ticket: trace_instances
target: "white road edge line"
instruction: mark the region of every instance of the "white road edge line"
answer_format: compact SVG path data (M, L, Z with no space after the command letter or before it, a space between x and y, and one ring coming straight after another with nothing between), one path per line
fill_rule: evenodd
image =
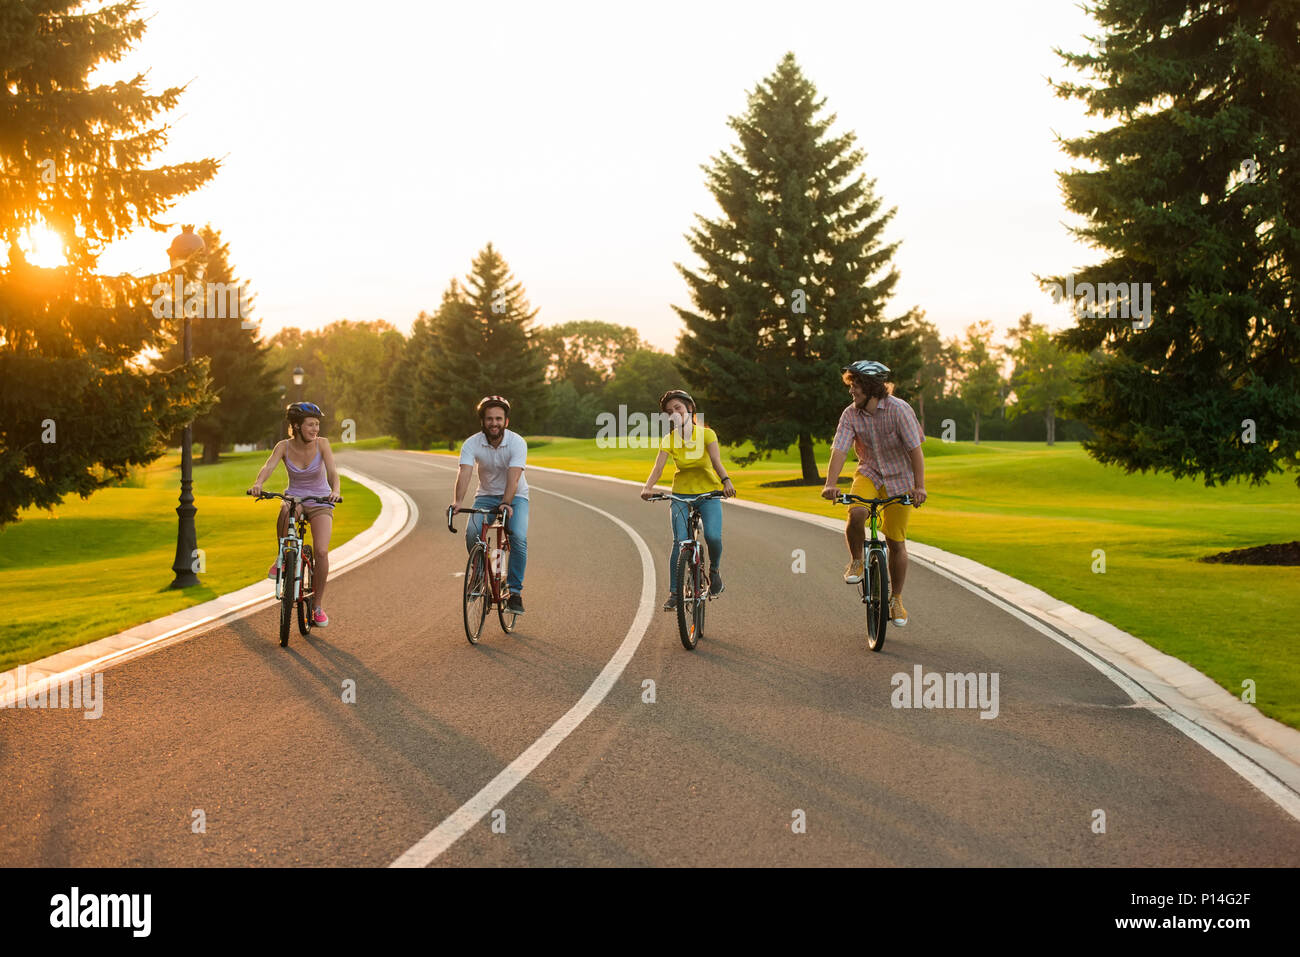
M1116 684L1139 706L1161 718L1202 746L1294 818L1300 821L1300 796L1259 765L1220 738L1156 698L1137 682L1108 662L1069 638L1058 633L1032 616L948 570L931 564L933 571L992 603L1078 656Z
M1284 781L1219 735L1157 698L1137 681L1115 665L1067 635L1061 634L1036 618L956 573L918 555L912 555L911 560L916 561L1003 609L1082 658L1114 683L1141 707L1162 718L1223 762L1233 771L1295 819L1300 820L1300 796ZM831 529L820 516L762 503L734 500L738 505L800 521L842 534L842 528ZM535 470L640 487L643 482L541 466L529 466ZM430 457L429 453L407 452Z
M634 541L641 561L643 578L639 607L624 639L614 654L576 704L549 728L531 745L467 802L392 863L390 867L426 867L487 815L598 707L620 677L645 635L654 613L655 572L648 545L638 533L618 517L592 505L559 493L529 485L529 491L540 491L590 509L613 522Z

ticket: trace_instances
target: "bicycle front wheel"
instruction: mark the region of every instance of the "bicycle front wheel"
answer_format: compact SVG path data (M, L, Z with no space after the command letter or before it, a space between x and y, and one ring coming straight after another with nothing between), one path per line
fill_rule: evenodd
M865 596L868 616L867 642L869 649L875 652L880 651L885 639L885 634L889 619L889 584L887 560L883 549L871 549L868 558Z
M304 637L309 636L313 623L314 601L312 594L314 583L314 564L311 545L304 545L303 552L302 583L301 591L302 597L297 603L297 615L300 634Z
M702 606L705 599L698 587L698 568L691 550L684 547L680 550L676 577L678 598L677 613L680 640L687 650L694 650L698 642L702 630L703 618Z
M283 561L280 574L282 579L280 618L280 647L287 647L294 612L298 565L298 554L296 549L285 549L283 553Z
M477 644L491 603L491 586L487 576L487 565L485 548L481 542L475 542L468 557L464 576L463 609L465 632L470 644Z

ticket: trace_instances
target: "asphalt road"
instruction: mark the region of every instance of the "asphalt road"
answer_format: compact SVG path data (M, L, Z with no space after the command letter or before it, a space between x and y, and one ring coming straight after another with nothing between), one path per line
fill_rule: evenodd
M642 561L632 535L579 500L617 516L648 543L654 566L654 614L626 668L594 711L484 817L436 858L435 865L1293 865L1300 857L1300 824L1226 766L1073 654L975 594L913 563L906 590L912 621L874 655L865 648L863 608L840 578L846 554L840 537L806 523L724 504L726 593L709 607L708 631L695 653L681 648L674 617L657 610L667 590L669 533L666 503L642 503L631 486L535 471L525 615L510 637L490 618L478 648L464 640L460 603L463 537L448 534L442 515L453 485L451 460L393 452L351 452L340 461L407 491L421 511L418 527L397 546L331 582L330 627L280 649L274 608L107 671L103 717L93 721L72 710L0 710L0 861L9 866L388 865L454 814L575 705L629 636L643 589ZM895 708L893 678L923 672L998 674L998 715L986 720L976 708ZM796 548L806 552L806 573L791 571ZM356 703L342 700L348 680L355 682ZM924 510L912 521L924 539Z

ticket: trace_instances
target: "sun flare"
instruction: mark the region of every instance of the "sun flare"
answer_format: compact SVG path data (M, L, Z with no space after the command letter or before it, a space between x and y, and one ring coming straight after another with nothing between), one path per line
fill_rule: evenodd
M26 241L23 245L28 262L34 265L47 268L63 266L67 264L63 249L63 239L58 232L45 225L30 226L26 231Z

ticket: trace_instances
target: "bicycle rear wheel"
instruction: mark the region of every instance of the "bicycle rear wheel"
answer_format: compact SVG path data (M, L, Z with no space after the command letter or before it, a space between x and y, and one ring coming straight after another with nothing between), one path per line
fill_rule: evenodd
M883 549L872 548L869 552L864 589L868 620L868 632L867 643L870 650L878 652L883 645L889 618L888 600L889 596L889 585L887 561Z
M677 572L677 592L678 596L677 613L680 640L687 650L694 650L698 642L702 630L703 616L702 610L696 607L703 604L704 598L699 592L697 577L698 571L692 551L687 546L680 549Z
M304 637L309 636L314 623L313 615L314 609L314 599L311 593L314 586L314 563L312 550L310 545L304 545L303 552L302 584L301 591L303 596L297 603L297 615L300 634Z
M280 615L280 646L287 648L294 609L297 578L298 554L296 549L285 549L283 553L283 562L281 567L282 589Z
M466 636L471 644L477 644L491 601L491 586L487 578L487 565L485 548L481 542L476 542L472 547L467 561L464 579L463 604L464 623Z

